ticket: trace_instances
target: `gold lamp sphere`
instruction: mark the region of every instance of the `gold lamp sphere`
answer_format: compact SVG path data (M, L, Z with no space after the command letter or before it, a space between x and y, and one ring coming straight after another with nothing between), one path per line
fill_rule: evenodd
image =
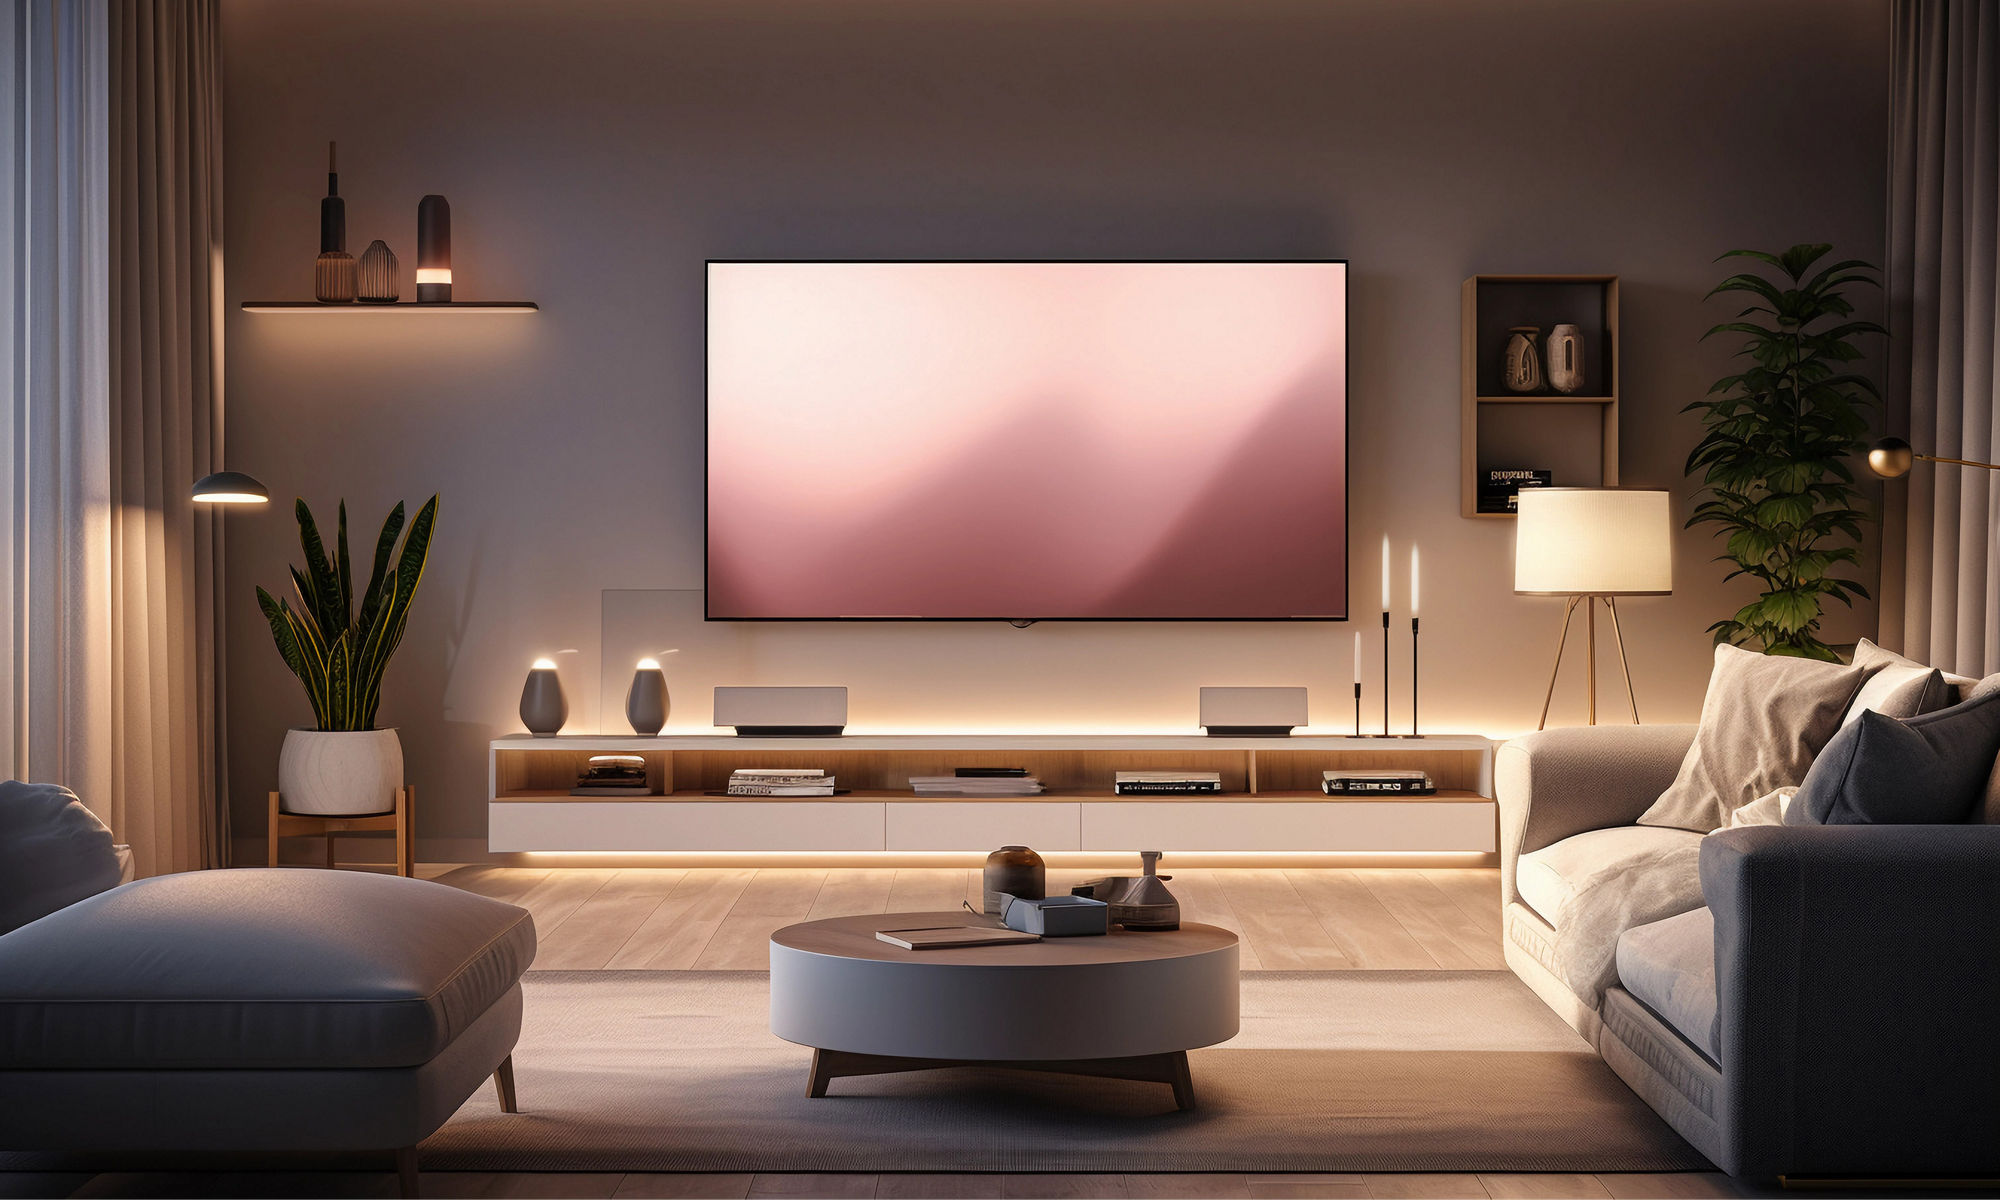
M1868 463L1871 470L1880 477L1892 479L1901 477L1911 470L1914 460L1913 448L1907 441L1894 437L1886 437L1876 442L1868 453Z

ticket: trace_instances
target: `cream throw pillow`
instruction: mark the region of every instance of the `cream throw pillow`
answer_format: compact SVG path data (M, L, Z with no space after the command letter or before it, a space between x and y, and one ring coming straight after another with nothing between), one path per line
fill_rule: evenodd
M1785 812L1800 789L1794 786L1787 786L1759 798L1737 809L1730 817L1727 828L1736 828L1760 825L1783 825Z
M1857 721L1864 712L1871 711L1899 719L1907 719L1943 709L1955 701L1959 689L1953 687L1942 672L1880 647L1865 637L1858 642L1853 665L1871 669L1872 673L1860 689L1842 721L1843 728Z
M1840 728L1841 719L1872 671L1869 667L1761 654L1724 644L1715 647L1714 664L1696 735L1674 782L1637 822L1707 833L1726 826L1737 809L1778 789L1800 785L1817 754Z

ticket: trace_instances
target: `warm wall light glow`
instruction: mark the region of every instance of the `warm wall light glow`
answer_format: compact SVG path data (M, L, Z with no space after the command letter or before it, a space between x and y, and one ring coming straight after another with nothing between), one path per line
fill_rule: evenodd
M556 670L556 665L552 659L545 657L535 659L531 669L536 670Z
M192 497L193 501L199 503L224 504L260 504L268 502L268 496L240 493L209 493Z
M419 267L416 271L416 283L421 284L450 284L452 280L452 273L450 267L438 268Z
M660 669L660 665L657 659L649 657L639 659L636 665L636 669L641 670L656 670Z
M225 504L256 504L268 502L268 489L252 476L236 471L219 471L206 476L196 482L191 491L191 499L198 503Z

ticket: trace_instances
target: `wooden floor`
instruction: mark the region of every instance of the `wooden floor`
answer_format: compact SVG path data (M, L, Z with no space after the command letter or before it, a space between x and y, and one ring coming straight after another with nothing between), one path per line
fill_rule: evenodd
M429 868L421 872L444 883L527 907L535 916L539 945L535 969L763 970L768 968L768 938L778 928L800 921L847 914L955 909L964 901L980 904L980 872L962 869L831 869L797 868L604 869L465 866ZM1244 970L1433 969L1502 969L1498 873L1490 869L1230 869L1170 871L1184 919L1229 928L1241 938ZM1097 872L1050 870L1049 891L1057 894Z
M422 868L420 875L525 906L535 914L540 946L535 969L763 970L767 965L767 938L776 928L801 920L849 913L949 909L980 896L977 871L934 869L551 869L445 865ZM1327 1198L1355 1200L1427 1197L1553 1198L1732 1197L1777 1195L1713 1173L1532 1175L1343 1174L1331 1175L1148 1174L922 1175L425 1173L421 1184L425 1197L667 1198L886 1197L1130 1197ZM1242 938L1245 970L1502 969L1497 872L1488 869L1217 869L1174 872L1172 885L1187 919L1231 928ZM364 1172L161 1172L54 1175L0 1173L0 1196L165 1197L289 1196L394 1197L393 1175ZM1064 891L1087 873L1050 871L1050 891Z

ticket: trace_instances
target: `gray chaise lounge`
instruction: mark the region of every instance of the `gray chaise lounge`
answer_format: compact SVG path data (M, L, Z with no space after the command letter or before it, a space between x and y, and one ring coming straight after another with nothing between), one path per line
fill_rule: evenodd
M394 1151L405 1195L416 1194L416 1147L491 1076L505 1108L513 1112L511 1058L522 1016L521 976L535 955L533 919L522 909L425 881L351 872L256 869L152 877L73 900L0 936L0 1148L24 1150L237 1152ZM108 832L66 793L37 799L20 785L0 784L0 843L36 816L64 827L60 836L38 840L74 860L83 879L115 882ZM22 914L7 855L0 844L0 913Z
M1750 826L1703 835L1633 824L1673 780L1696 730L1691 726L1562 728L1508 742L1497 759L1506 958L1514 971L1593 1044L1616 1072L1696 1148L1735 1176L1993 1176L2000 1165L2000 826ZM1620 929L1591 907L1593 893L1616 891L1620 872L1698 872L1698 890L1685 905L1670 904L1671 885L1650 899L1677 912ZM1590 948L1566 945L1557 925L1565 920L1611 942L1614 976L1604 989L1574 986Z

